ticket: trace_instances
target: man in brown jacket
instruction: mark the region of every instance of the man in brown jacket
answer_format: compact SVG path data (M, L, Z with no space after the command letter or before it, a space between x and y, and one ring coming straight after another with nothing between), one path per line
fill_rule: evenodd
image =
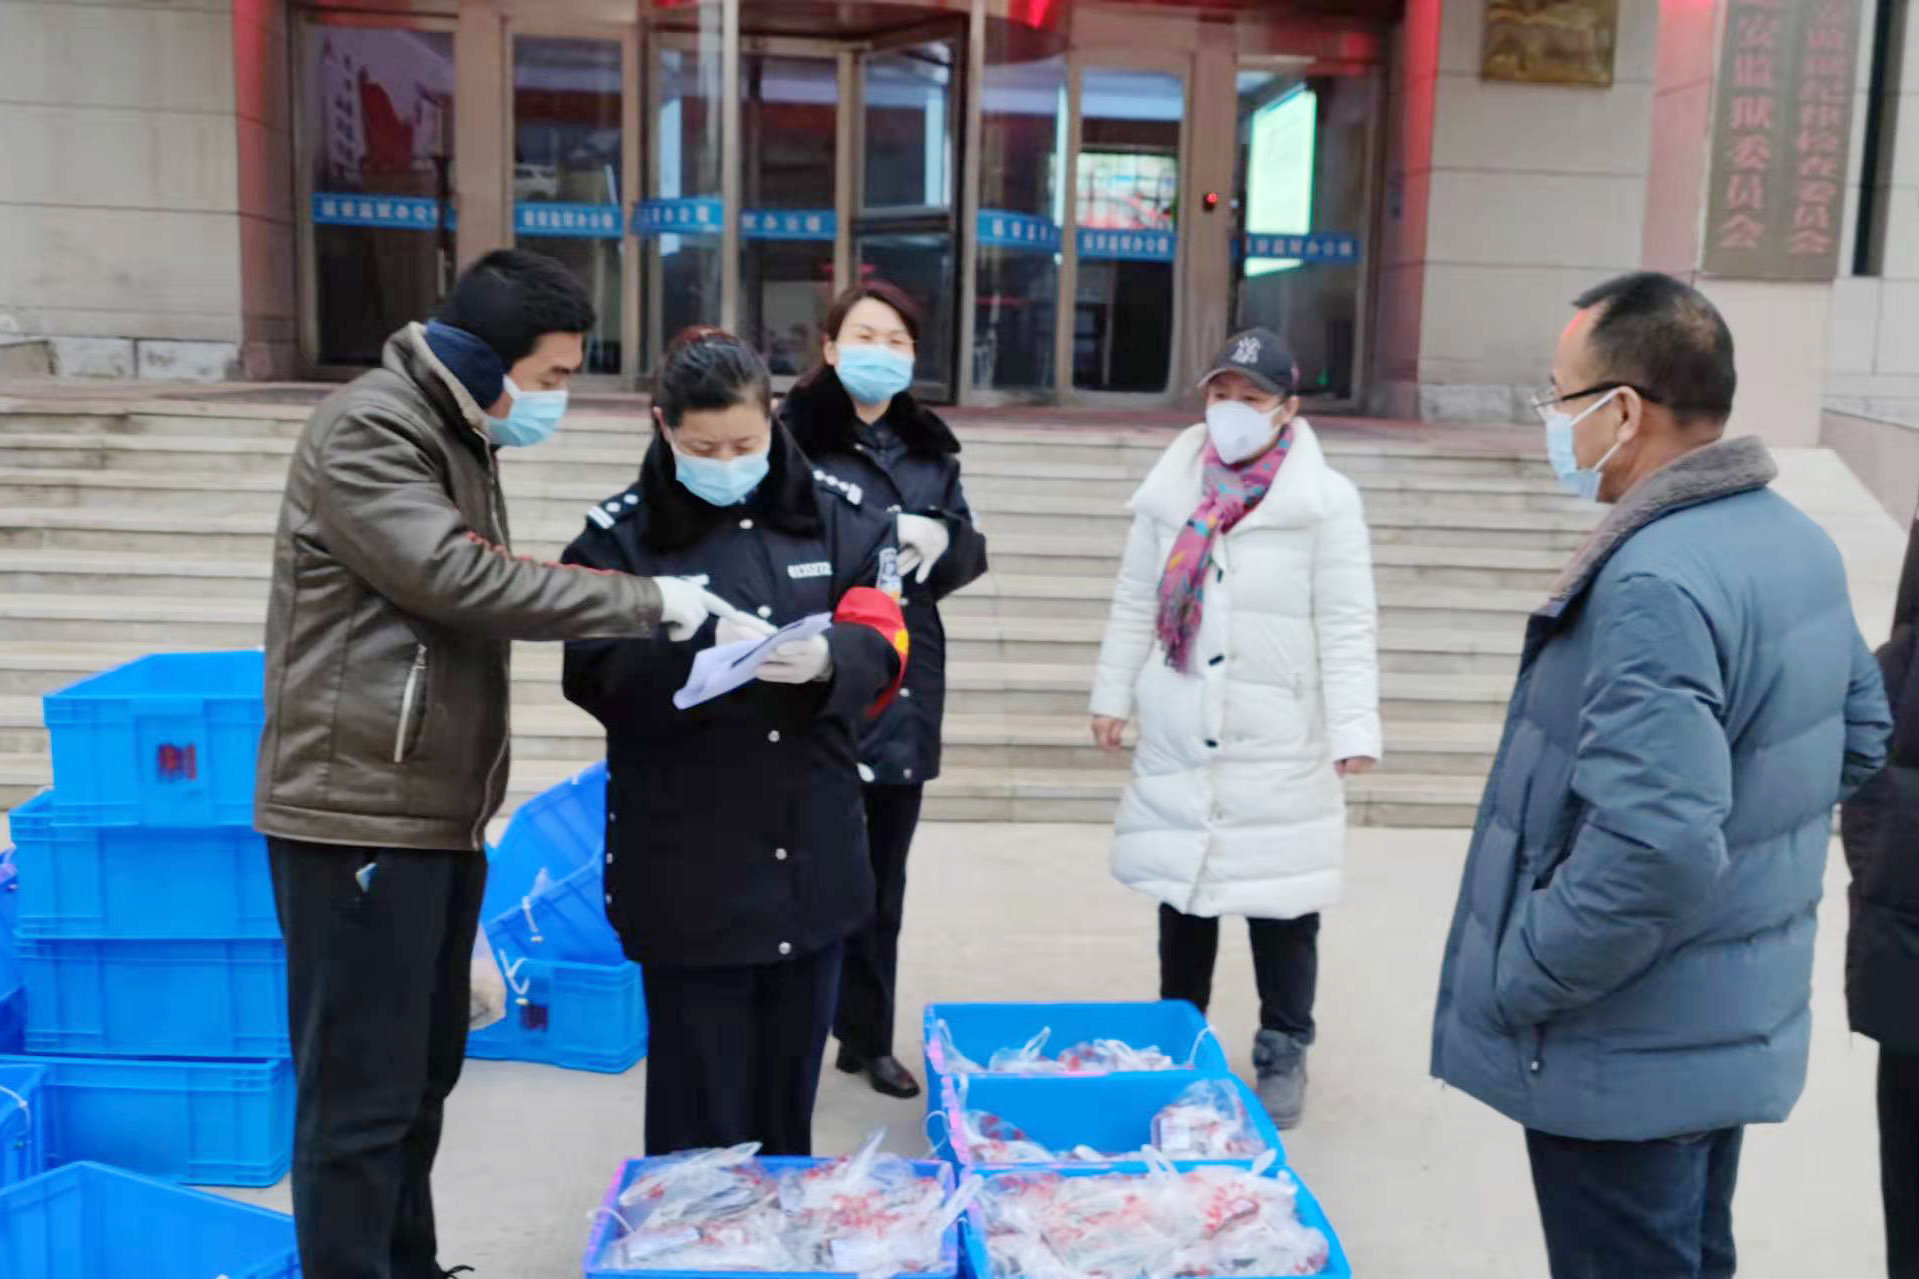
M482 832L502 803L508 775L509 641L693 634L721 604L691 584L539 563L510 554L496 449L536 443L557 428L595 311L564 266L537 255L503 250L483 258L458 281L431 325L411 324L388 340L382 365L325 400L304 429L292 463L279 522L266 639L266 722L258 774L256 825L267 838L287 956L291 1035L298 1094L292 1193L306 1279L441 1279L429 1181L446 1103L465 1060L471 962L486 873Z

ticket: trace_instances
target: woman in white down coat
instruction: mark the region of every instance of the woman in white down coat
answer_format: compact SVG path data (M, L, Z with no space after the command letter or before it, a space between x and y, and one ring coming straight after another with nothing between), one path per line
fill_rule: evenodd
M1160 901L1161 997L1209 1005L1220 915L1248 918L1263 1022L1253 1050L1262 1101L1282 1128L1296 1124L1304 1107L1306 1047L1313 1041L1319 911L1340 896L1346 816L1341 778L1370 770L1382 752L1377 686L1377 613L1367 530L1357 489L1329 466L1294 394L1294 359L1277 334L1258 328L1232 338L1203 382L1208 421L1187 431L1169 447L1129 504L1135 516L1102 649L1091 706L1095 740L1116 751L1129 718L1140 720L1133 778L1120 807L1112 865L1119 880Z

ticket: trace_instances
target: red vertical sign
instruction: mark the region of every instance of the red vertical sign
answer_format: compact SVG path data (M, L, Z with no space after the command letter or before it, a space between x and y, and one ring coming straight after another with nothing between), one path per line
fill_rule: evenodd
M1855 0L1728 0L1718 91L1704 261L1706 273L1736 279L1832 279L1837 267L1858 15Z

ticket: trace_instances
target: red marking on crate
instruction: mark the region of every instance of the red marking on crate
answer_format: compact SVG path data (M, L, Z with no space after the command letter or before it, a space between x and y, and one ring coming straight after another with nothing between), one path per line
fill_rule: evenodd
M190 744L186 746L161 745L156 752L159 780L171 782L197 780L197 766L196 747Z

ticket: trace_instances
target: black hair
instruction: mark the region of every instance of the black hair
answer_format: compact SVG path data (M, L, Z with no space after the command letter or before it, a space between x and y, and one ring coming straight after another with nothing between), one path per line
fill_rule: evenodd
M654 383L653 400L667 426L677 428L686 410L722 410L744 403L755 403L771 414L771 381L769 371L758 353L742 339L715 326L695 326L682 331L667 347Z
M882 278L873 277L845 289L833 299L824 318L822 331L825 339L837 342L850 312L863 300L874 300L888 307L898 315L910 338L917 344L921 334L923 315L919 305L900 287ZM822 353L816 355L816 363L793 387L794 392L803 393L821 381L830 371Z
M439 322L468 331L484 340L509 368L530 353L540 338L549 333L588 333L594 326L597 315L586 291L566 265L539 253L507 249L487 253L460 276L434 316Z
M1673 413L1681 425L1723 424L1731 413L1736 384L1733 337L1721 314L1701 292L1678 279L1654 271L1619 276L1580 295L1573 304L1580 309L1599 308L1589 339L1604 376L1629 385Z

